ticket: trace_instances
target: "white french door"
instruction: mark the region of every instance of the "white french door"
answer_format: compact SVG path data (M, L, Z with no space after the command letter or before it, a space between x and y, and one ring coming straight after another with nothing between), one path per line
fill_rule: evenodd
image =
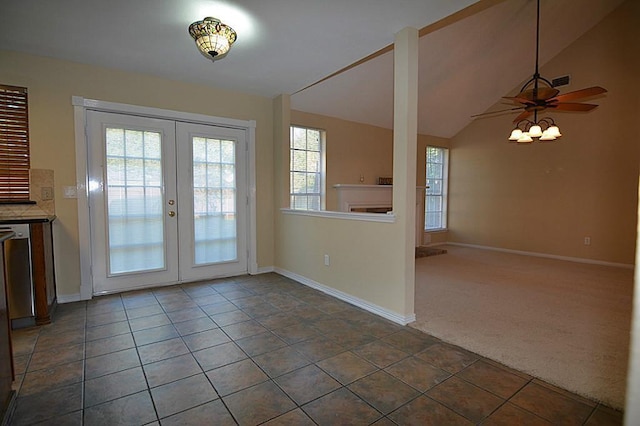
M241 130L178 122L176 127L177 131L177 178L179 191L178 198L178 213L180 276L181 281L191 281L209 278L213 276L234 275L247 272L247 185L246 144L245 131Z
M87 111L89 195L89 218L91 230L91 269L94 294L118 291L247 273L246 199L247 195L246 135L244 130L103 112Z

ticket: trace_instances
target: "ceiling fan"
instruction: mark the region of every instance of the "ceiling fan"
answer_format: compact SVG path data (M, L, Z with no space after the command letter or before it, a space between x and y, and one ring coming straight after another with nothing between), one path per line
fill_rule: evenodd
M550 81L540 75L539 66L540 0L537 0L536 46L535 70L531 79L526 82L516 96L503 98L518 106L507 110L475 115L474 117L508 111L523 110L512 122L517 124L508 140L520 142L532 142L532 137L538 137L542 140L553 140L561 136L558 128L550 117L538 120L538 113L548 109L561 111L584 112L590 111L599 105L594 104L575 102L581 99L599 95L608 91L600 86L595 86L562 94L553 85ZM533 114L533 121L528 119ZM544 132L542 126L546 127Z
M599 95L607 92L607 90L599 86L595 86L559 95L559 90L552 87L551 83L538 75L537 70L533 78L522 88L519 94L514 97L504 97L503 99L511 100L516 104L523 105L519 108L525 110L515 118L513 122L516 123L527 118L533 113L544 110L548 108L564 111L570 111L587 112L597 107L599 105L585 103L571 102L584 98ZM547 87L540 87L541 81L548 85ZM528 89L526 88L533 83L533 88Z

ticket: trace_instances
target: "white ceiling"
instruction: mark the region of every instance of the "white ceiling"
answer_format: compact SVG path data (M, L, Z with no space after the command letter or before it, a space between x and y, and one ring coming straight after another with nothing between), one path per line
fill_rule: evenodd
M20 51L249 93L269 97L292 93L292 108L392 128L392 102L393 52L388 53L296 94L301 89L393 43L394 34L408 26L423 28L478 1L476 0L221 0L2 0L0 19L0 49ZM470 115L484 111L532 74L535 42L535 0L484 0L498 5L420 38L420 133L451 137L468 123ZM542 0L541 63L551 58L614 9L623 0ZM233 27L238 32L238 40L225 58L213 63L200 55L188 33L189 23L212 15Z

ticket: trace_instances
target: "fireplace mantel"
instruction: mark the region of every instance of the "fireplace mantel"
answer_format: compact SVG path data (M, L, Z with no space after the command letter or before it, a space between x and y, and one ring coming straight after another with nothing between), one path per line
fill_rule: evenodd
M392 210L393 190L393 185L375 185L353 184L337 184L333 186L336 190L338 195L338 211L345 212L385 213ZM426 187L419 185L416 189L416 246L421 245L423 232L424 206L424 191Z
M333 186L337 190L338 198L338 210L346 212L362 211L368 209L385 209L392 210L392 185L375 185L353 184L337 184Z
M360 211L367 209L378 209L383 210L385 209L392 210L393 185L375 185L353 184L337 184L333 186L337 190L338 198L338 207L339 211L347 212ZM420 193L424 191L425 187L416 187L417 195L416 200L418 204L422 204L422 197Z

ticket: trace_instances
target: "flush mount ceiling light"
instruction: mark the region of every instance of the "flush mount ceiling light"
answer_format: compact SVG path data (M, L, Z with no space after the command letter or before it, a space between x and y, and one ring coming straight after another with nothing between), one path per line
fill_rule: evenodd
M588 112L599 105L574 102L580 99L598 95L608 92L603 87L595 86L559 95L559 91L550 81L540 76L539 69L540 8L540 0L537 0L535 66L534 75L522 87L518 95L514 97L503 97L517 106L517 107L501 111L496 111L475 115L473 117L518 110L523 110L513 121L516 125L508 139L520 143L530 143L537 139L541 141L552 141L561 136L559 129L550 117L538 120L538 114L548 109L572 112ZM528 119L533 113L533 121Z
M191 36L195 41L198 48L203 55L209 59L213 60L227 53L232 45L237 39L237 34L232 28L224 24L218 19L211 17L207 17L200 21L196 21L189 26L189 32Z

